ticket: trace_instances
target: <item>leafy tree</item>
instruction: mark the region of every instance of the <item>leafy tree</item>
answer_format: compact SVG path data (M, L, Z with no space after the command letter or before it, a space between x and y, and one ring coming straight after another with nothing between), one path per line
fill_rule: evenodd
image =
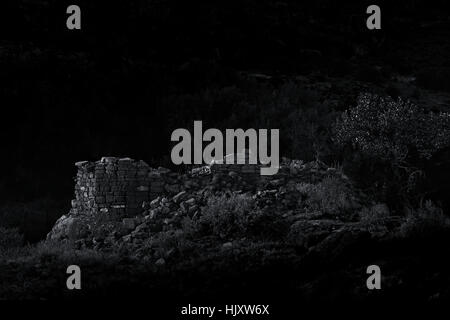
M400 98L397 100L372 94L362 94L359 98L356 106L345 111L335 125L333 140L344 150L352 152L345 152L346 163L359 171L357 176L362 177L365 183L374 187L385 195L389 195L395 198L399 195L403 197L416 198L419 194L426 195L426 190L421 190L419 181L423 181L424 169L437 153L443 150L448 150L450 143L450 113L442 113L428 112L409 101L405 101Z

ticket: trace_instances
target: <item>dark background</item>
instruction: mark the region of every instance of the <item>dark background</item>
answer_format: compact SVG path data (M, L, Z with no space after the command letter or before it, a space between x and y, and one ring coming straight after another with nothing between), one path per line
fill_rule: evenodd
M304 75L312 79L334 78L333 85L338 85L341 79L366 83L375 88L381 87L393 96L402 94L384 85L393 75L416 76L419 87L440 92L449 92L450 72L449 12L445 7L447 1L376 1L382 10L382 30L370 31L366 27L368 1L283 1L261 0L195 1L145 0L116 3L109 1L5 0L0 5L0 101L1 111L0 142L1 148L0 209L2 224L21 225L17 220L29 221L22 228L30 241L42 238L58 216L67 212L73 192L74 162L81 160L97 160L103 156L126 156L147 161L153 166L170 166L170 133L177 127L191 128L194 120L204 120L205 126L223 128L246 127L270 124L271 128L281 127L282 155L313 160L314 151L294 147L283 135L284 113L275 113L254 106L263 92L268 95L291 79ZM67 30L66 25L66 7L71 4L80 5L82 12L82 30ZM317 116L336 114L355 102L358 93L343 95L341 101ZM267 81L247 75L256 74L271 75ZM328 155L325 160L331 162L340 158ZM249 100L248 109L242 103ZM33 216L40 225L33 224Z

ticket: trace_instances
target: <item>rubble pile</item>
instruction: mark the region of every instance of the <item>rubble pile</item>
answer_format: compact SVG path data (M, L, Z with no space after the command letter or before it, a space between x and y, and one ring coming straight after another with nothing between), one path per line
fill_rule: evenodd
M177 173L165 168L152 168L142 161L137 161L127 158L121 159L108 157L96 162L80 162L76 164L78 171L76 179L75 195L70 212L59 219L49 234L48 239L63 240L72 239L82 247L92 247L99 249L124 245L139 248L145 240L155 233L182 229L183 220L187 218L196 219L202 215L202 210L211 197L224 195L245 194L254 200L257 208L277 212L293 224L298 220L315 218L319 219L324 218L324 213L312 210L305 205L303 192L299 186L316 183L327 177L335 177L346 183L347 179L342 173L318 161L306 163L296 160L283 159L278 174L271 176L260 176L258 165L241 165L213 164L209 166L199 167L183 174Z

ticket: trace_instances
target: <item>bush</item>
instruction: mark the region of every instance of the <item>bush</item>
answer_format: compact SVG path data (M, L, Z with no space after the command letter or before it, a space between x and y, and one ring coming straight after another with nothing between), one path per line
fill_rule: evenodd
M318 210L326 214L334 216L343 216L350 213L356 206L351 190L345 182L335 177L327 177L317 184L306 184L304 183L297 185L297 189L306 199L307 206L314 210Z
M384 232L388 232L388 229L386 225L386 221L390 216L390 211L386 204L380 204L380 203L372 206L363 208L360 213L360 221L368 230L372 232L379 231Z
M405 237L416 237L421 238L431 236L433 236L442 232L448 232L450 225L450 219L444 213L442 209L438 207L430 201L427 201L426 203L415 210L411 210L407 216L406 221L400 226L400 234Z
M174 257L185 257L189 259L200 251L203 243L199 244L195 243L188 238L189 230L177 230L171 230L158 232L150 238L145 240L138 252L138 256L146 259L150 258L157 259L161 258L168 259ZM191 220L187 216L185 223Z
M223 195L210 198L202 211L202 215L199 220L200 225L202 230L209 232L220 238L229 238L238 235L245 234L252 212L255 202L250 196L237 194L232 194L231 196Z
M397 101L371 94L362 94L359 99L357 106L344 112L336 124L333 139L341 149L353 152L344 152L346 167L357 168L354 176L368 185L372 185L379 189L385 188L385 194L408 195L417 198L417 193L426 191L416 189L423 176L423 170L427 162L437 153L450 147L450 114L427 112L415 105L399 98Z
M377 204L367 208L363 208L360 213L361 222L367 224L376 224L382 221L390 216L390 212L388 207L384 204Z
M234 193L230 195L215 196L209 199L205 207L202 208L202 215L197 219L192 219L188 218L183 221L183 231L187 236L194 241L204 236L212 236L222 240L229 239L243 238L270 239L279 239L283 238L288 229L287 221L281 217L279 213L268 209L264 210L257 208L256 202L251 196Z
M24 239L22 234L20 234L18 229L16 228L12 228L8 229L6 228L0 227L0 250L5 250L18 248L23 246L24 244Z
M396 101L391 99L369 94L362 94L359 99L356 107L344 112L341 118L337 121L334 139L341 146L350 145L368 157L391 161L400 164L415 155L422 159L428 159L439 150L450 146L450 114L426 112L408 101L404 101L400 98Z

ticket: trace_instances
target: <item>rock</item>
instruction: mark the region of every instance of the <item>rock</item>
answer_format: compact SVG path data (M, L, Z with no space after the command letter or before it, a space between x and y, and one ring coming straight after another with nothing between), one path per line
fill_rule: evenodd
M184 200L186 197L187 192L186 191L182 191L180 192L171 199L176 203L178 203Z
M135 220L132 218L124 218L122 221L123 226L128 230L134 230L136 226Z
M196 202L196 199L195 198L191 198L187 200L183 203L189 206L193 206Z
M270 183L270 185L276 187L280 186L284 184L284 180L282 179L274 179L276 180L271 180Z
M164 258L162 258L158 259L155 263L155 265L160 266L162 266L166 264L166 262Z
M233 243L231 242L227 242L223 244L222 247L224 249L231 249L233 247Z
M150 210L149 215L145 216L145 218L144 218L146 221L150 219L150 220L155 218L157 216L158 212L159 211L155 209L151 209L153 210Z
M165 215L169 214L171 210L170 209L168 206L162 206L160 210L161 214Z
M102 157L100 161L100 162L105 163L109 163L117 161L117 158L115 157Z
M196 205L192 205L194 206L189 207L188 212L190 214L194 213L199 207Z
M131 237L133 236L129 235L125 235L127 236L123 236L122 239L124 242L130 242L131 241Z
M158 172L159 172L163 174L167 174L171 172L171 170L167 168L161 167L159 167L157 168Z
M150 203L148 201L144 201L142 204L142 209L146 210L150 209Z
M151 208L155 208L159 205L160 199L160 197L157 197L157 198L153 200L150 202L150 206Z
M75 166L80 167L82 167L90 162L86 161L78 161L80 162L76 162L75 165Z
M145 223L141 223L143 224L138 225L134 231L134 232L138 233L146 230L144 229L147 229L147 225Z
M81 217L65 215L59 218L50 232L47 236L47 239L57 240L66 239L66 238L74 240L79 239L85 236L86 228L86 224L83 224Z
M149 191L149 187L147 186L138 186L136 190L141 192L148 191Z

